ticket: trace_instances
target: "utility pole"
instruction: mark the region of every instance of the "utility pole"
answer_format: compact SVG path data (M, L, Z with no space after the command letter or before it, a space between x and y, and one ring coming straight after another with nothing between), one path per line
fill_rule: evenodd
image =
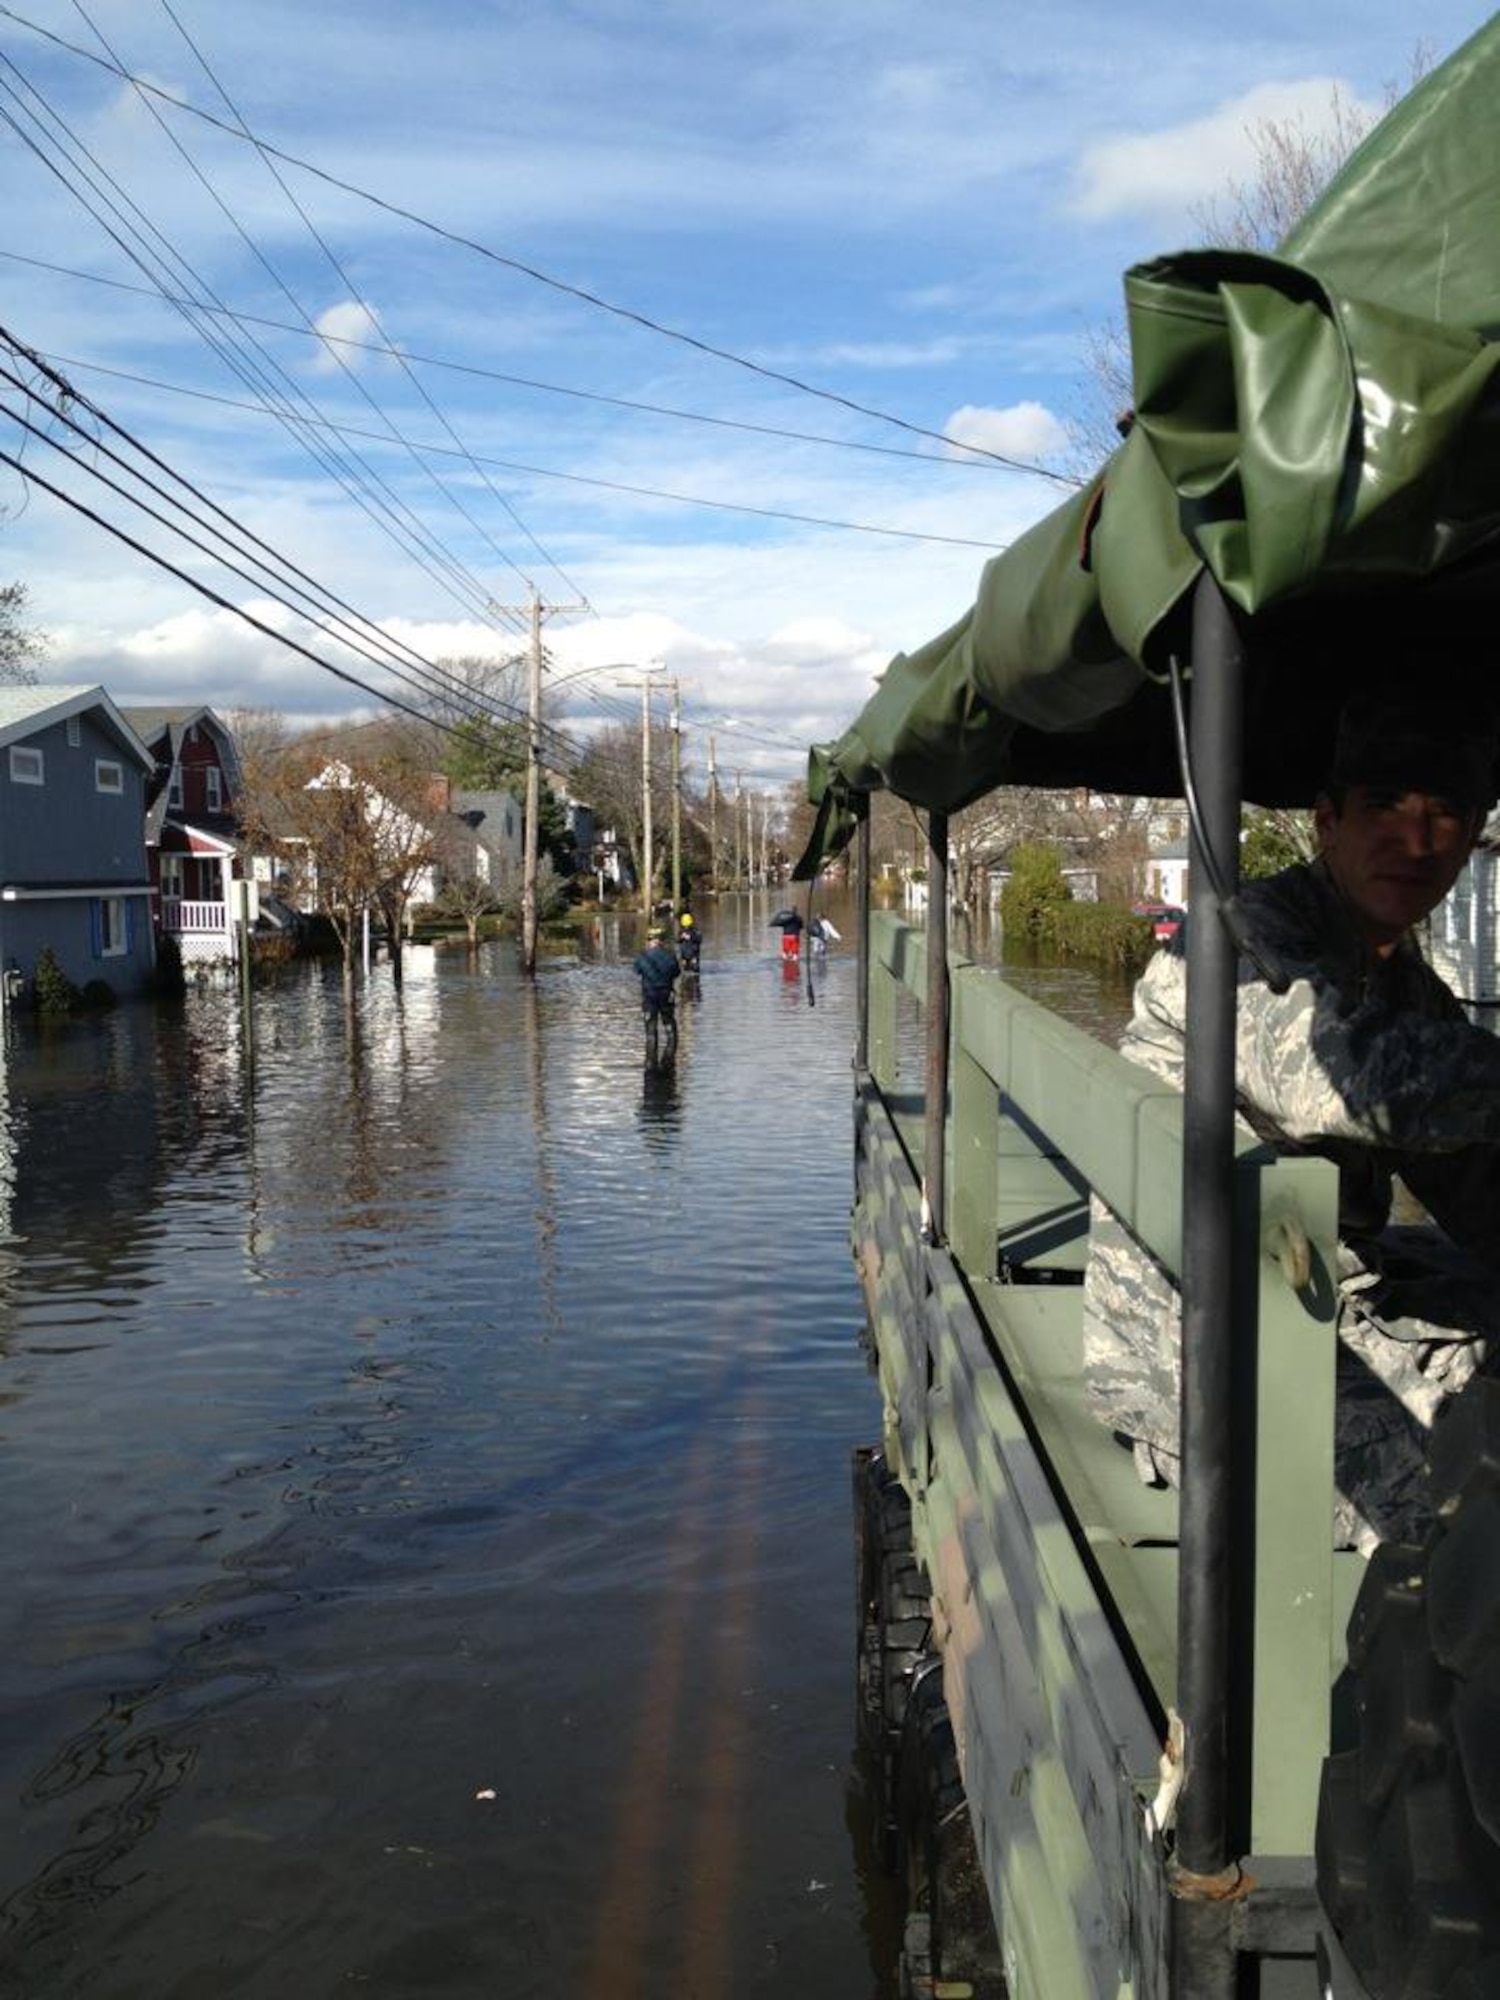
M736 786L733 820L734 832L734 883L736 888L741 886L742 871L741 856L741 837L744 795L743 784L743 773L738 770L735 774Z
M529 587L529 605L522 607L491 605L492 611L527 615L530 632L526 781L523 821L522 912L522 969L527 976L535 973L537 934L537 907L536 890L539 850L542 674L542 625L545 618L589 610L586 604L556 606L543 603L534 585Z
M651 910L654 882L653 818L651 788L651 711L650 698L652 682L644 671L638 684L642 695L642 858L641 908L648 916ZM637 686L635 681L623 681L616 684L627 688Z
M672 702L671 723L671 891L674 920L681 910L681 717L679 680L674 676L670 681Z
M710 733L709 744L709 761L710 863L709 887L710 893L717 893L719 881L718 825L718 787L715 744L715 737Z

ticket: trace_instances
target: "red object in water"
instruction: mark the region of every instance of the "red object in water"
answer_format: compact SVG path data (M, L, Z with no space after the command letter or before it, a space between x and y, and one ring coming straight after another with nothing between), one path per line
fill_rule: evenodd
M783 960L798 960L800 953L800 937L797 933L783 930L781 948Z
M1182 907L1159 902L1142 902L1133 906L1133 914L1149 918L1152 922L1154 938L1158 941L1167 941L1176 935L1186 914Z

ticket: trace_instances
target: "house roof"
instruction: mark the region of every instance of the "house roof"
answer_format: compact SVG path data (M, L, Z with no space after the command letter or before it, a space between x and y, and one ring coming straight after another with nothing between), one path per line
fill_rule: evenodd
M0 747L21 741L72 716L97 709L108 732L117 739L119 746L149 773L155 769L155 761L134 728L100 685L28 685L24 686L0 686Z

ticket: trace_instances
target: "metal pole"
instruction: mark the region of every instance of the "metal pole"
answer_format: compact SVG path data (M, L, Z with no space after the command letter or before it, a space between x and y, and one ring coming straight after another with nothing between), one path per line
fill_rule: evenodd
M652 908L654 881L653 827L652 820L650 735L651 731L650 700L650 681L642 679L643 718L642 723L643 844L643 861L642 908L649 915Z
M926 938L925 1071L922 1227L926 1241L939 1244L945 1237L945 1150L949 1068L948 867L948 815L930 812L927 823L928 891Z
M522 921L522 972L534 975L536 963L537 929L536 890L539 846L538 829L540 795L540 729L542 688L541 599L533 586L530 599L531 650L529 680L527 755L523 828Z
M1233 1465L1231 1301L1236 1297L1233 1249L1236 951L1219 915L1195 827L1191 847L1183 1173L1181 1504L1179 1544L1177 1705L1184 1725L1185 1782L1178 1806L1173 1937L1173 1992L1178 2000L1231 2000L1237 1977L1230 1922L1238 1840L1227 1719L1235 1700L1230 1610ZM1243 651L1227 604L1206 572L1195 595L1190 748L1206 838L1228 897L1237 885L1242 754Z
M857 841L856 961L857 969L857 1024L855 1058L856 1072L862 1075L868 1070L869 1038L869 1006L872 831L868 800L865 813L859 823Z
M681 718L679 680L675 676L670 681L672 699L671 720L671 895L674 918L681 908Z

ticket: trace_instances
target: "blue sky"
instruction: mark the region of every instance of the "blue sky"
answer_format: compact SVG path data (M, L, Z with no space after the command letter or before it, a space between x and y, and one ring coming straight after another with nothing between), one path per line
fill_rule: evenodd
M390 0L29 0L0 14L0 323L231 515L426 659L514 648L514 621L481 606L588 600L590 613L548 624L558 676L597 664L605 703L621 703L614 665L662 660L682 685L689 753L766 782L797 774L806 742L841 730L892 653L925 642L968 606L984 558L1057 500L1059 489L743 368L572 295L576 290L913 426L1055 465L1082 392L1085 335L1113 312L1128 263L1194 240L1193 210L1245 166L1248 125L1295 110L1321 120L1335 90L1365 106L1408 74L1419 35L1440 60L1487 18L1484 8L1431 0L1421 18L1388 3L1221 7L983 4L983 0L766 0L740 10L697 0L390 4ZM253 631L0 466L0 580L25 579L57 680L102 680L121 701L198 700L322 717L369 705L356 691ZM74 192L86 170L172 266L172 287L216 299L260 344L233 366L174 308ZM279 394L344 435L365 507L261 409L235 368L275 373ZM178 544L174 556L219 591L374 682L401 686ZM29 440L25 462L122 524L131 512L91 478L92 454ZM38 33L38 27L279 148L330 179L263 154ZM420 563L369 518L372 492L428 550ZM557 713L605 713L584 677L557 691ZM167 551L171 538L135 517L130 532ZM714 424L619 407L622 401L687 411ZM0 414L0 450L18 450L15 422ZM309 327L370 344L332 347Z

